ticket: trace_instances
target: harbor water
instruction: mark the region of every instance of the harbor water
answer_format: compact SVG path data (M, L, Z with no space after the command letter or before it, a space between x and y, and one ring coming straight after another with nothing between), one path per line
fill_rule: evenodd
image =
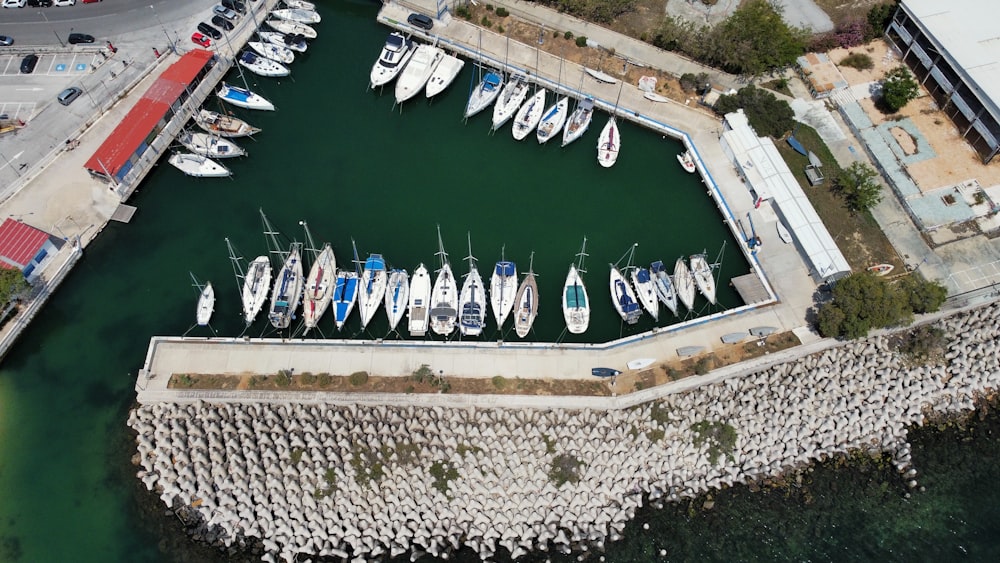
M241 333L240 304L224 240L227 236L247 258L266 252L258 209L263 209L286 242L303 239L299 221L307 221L315 240L333 242L340 264L349 264L352 237L361 256L381 252L393 267L435 266L438 224L456 274L466 272L467 234L484 275L503 254L525 272L531 252L539 279L540 309L532 340L568 342L557 298L568 267L587 236L587 283L593 305L590 330L574 341L602 341L652 328L648 315L637 327L623 328L608 298L608 264L619 260L635 242L638 263L662 260L671 268L676 257L704 251L719 265L719 302L727 308L742 305L727 281L750 270L698 178L684 173L675 160L680 144L629 124L622 124L622 154L614 169L601 169L596 162L596 138L607 116L599 112L586 136L566 148L512 140L508 126L491 137L486 112L463 124L462 111L475 70L469 64L449 90L429 104L420 97L394 108L391 87L380 93L366 91L368 73L388 31L374 22L376 4L352 2L323 5L319 37L293 65L293 76L280 81L248 78L251 87L279 106L274 113L236 112L264 130L254 140L240 140L251 156L231 163L233 180L193 180L162 162L130 203L140 208L130 225L110 224L0 367L0 561L160 561L229 560L225 554L193 547L155 496L140 491L129 459L136 451L124 423L150 335L185 333L194 323L196 294L187 272L214 283L218 299L212 326L221 336ZM754 492L743 486L716 495L716 507L703 513L699 503L643 509L620 543L608 546L609 561L660 561L701 559L732 560L952 559L998 560L1000 450L992 434L998 423L992 414L969 431L924 429L914 435L914 462L928 491L907 498L892 471L872 465L817 468L794 493ZM385 337L385 317L381 312L365 336ZM246 333L253 336L270 334L262 319ZM335 335L331 316L320 324L326 336ZM555 554L533 554L532 559L572 560ZM355 312L348 337L361 330ZM483 339L501 338L490 324ZM699 298L701 313L712 310ZM672 321L662 312L660 326Z

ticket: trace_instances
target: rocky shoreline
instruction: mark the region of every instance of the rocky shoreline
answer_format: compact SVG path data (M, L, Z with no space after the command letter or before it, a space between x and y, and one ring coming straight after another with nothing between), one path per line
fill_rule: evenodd
M973 409L975 398L1000 383L1000 356L996 339L1000 307L991 305L938 320L948 346L939 364L909 366L887 336L877 336L744 376L705 386L625 411L596 411L307 406L270 404L159 404L139 406L130 415L129 424L137 433L139 479L168 506L182 506L203 523L202 539L230 546L258 537L265 561L292 560L300 553L335 558L377 559L405 554L445 556L466 545L486 560L502 548L515 558L535 550L564 552L599 550L620 537L640 506L689 499L719 488L771 478L815 461L854 451L887 453L908 487L918 487L907 441L907 427Z

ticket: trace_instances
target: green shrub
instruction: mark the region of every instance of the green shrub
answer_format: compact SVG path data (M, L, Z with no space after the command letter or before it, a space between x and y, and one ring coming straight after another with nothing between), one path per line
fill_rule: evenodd
M663 439L665 435L665 431L661 429L656 429L647 431L646 435L649 440L654 443L658 442Z
M310 372L304 372L299 376L299 380L301 384L306 385L311 385L315 383L317 379L315 375Z
M448 463L439 460L434 462L430 468L429 471L434 480L433 484L434 488L444 494L448 494L449 483L459 477L458 473L454 466Z
M704 375L708 373L714 367L714 363L711 357L706 356L698 360L694 367L694 370L697 375Z
M940 328L933 326L925 325L917 328L908 333L900 346L900 352L915 362L925 361L932 357L940 355L944 353L947 343L944 331Z
M455 14L460 17L468 21L471 20L471 13L469 9L466 5L461 5L455 8Z
M570 31L566 31L563 35L564 39L569 40L573 38L574 36L574 34ZM556 34L558 33L557 31Z
M494 11L494 7L493 5L488 3L487 5L486 3L485 9L490 12Z
M509 16L509 11L505 8L501 6L496 8L495 13L497 17L504 18L508 16Z
M846 66L860 71L863 70L870 70L874 68L874 63L871 57L865 53L856 53L852 52L838 63L842 66Z
M708 456L713 465L717 463L720 456L724 455L732 459L732 453L735 449L737 434L735 428L728 424L720 421L701 421L691 426L691 430L695 433L694 444L697 448L708 444Z
M481 21L481 24L483 27L490 28L492 27L492 23L488 17L484 15Z
M349 381L351 385L355 386L359 386L363 385L367 382L369 378L369 374L365 371L353 372L349 377Z
M585 36L581 36L577 37L575 42L578 47L585 47L587 44L587 37Z
M501 390L505 387L506 381L503 376L497 375L492 378L492 384L496 389Z
M293 448L290 453L290 459L294 466L300 463L302 456L305 450L301 448Z
M275 377L275 382L278 387L287 387L291 384L292 380L291 373L289 370L279 370L278 374Z
M318 376L317 381L320 387L324 387L328 386L331 382L332 379L330 375L326 373L323 373Z
M503 34L504 32L505 34L505 28L502 26L504 25L498 25L497 29L497 33Z

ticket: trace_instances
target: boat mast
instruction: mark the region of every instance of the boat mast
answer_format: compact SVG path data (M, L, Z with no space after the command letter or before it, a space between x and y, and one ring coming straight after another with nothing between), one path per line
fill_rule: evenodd
M278 259L278 268L287 260L288 253L282 250L277 239L278 232L273 228L263 211L259 209L264 227L264 234L266 238L269 250L269 255L272 254L277 255Z
M225 240L237 283L238 292L242 293L242 289L245 279L245 273L241 264L242 256L238 257L235 249L228 238L227 236Z
M584 268L584 261L585 257L589 256L585 251L586 243L587 239L584 237L582 246L580 252L576 255L578 258L577 266L577 270L581 273L586 273L586 270Z
M355 267L356 274L360 280L361 277L360 264L355 241L352 237L353 260Z
M193 273L189 271L189 274L193 283L193 287L194 287L198 290L199 294L203 292L205 286L202 284L200 282Z
M307 221L303 220L299 223L303 226L306 239L307 249L312 255L314 263L318 258L320 251L316 246L307 225Z
M467 232L468 248L469 254L466 258L469 262L469 268L470 272L465 275L470 275L474 267L474 263L475 259L472 254L471 247L471 233Z
M534 276L535 275L533 271L533 261L534 251L531 251L529 259L529 269L528 273L532 276Z
M438 236L439 250L436 256L440 256L441 266L442 270L447 263L447 254L444 249L440 231L440 227L441 226L437 225L437 232Z
M617 114L617 110L619 105L620 99L627 74L628 61L626 63L626 72L625 70L626 77L623 77L620 83L619 92L617 96L615 105L612 114L612 118L615 118Z

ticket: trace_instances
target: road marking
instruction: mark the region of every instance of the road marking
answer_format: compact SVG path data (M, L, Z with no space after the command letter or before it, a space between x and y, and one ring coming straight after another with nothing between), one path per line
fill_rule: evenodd
M57 72L62 72L66 70L66 65L61 63L56 65L55 66L54 70Z
M34 92L44 90L41 88L17 88L16 91L29 91Z

